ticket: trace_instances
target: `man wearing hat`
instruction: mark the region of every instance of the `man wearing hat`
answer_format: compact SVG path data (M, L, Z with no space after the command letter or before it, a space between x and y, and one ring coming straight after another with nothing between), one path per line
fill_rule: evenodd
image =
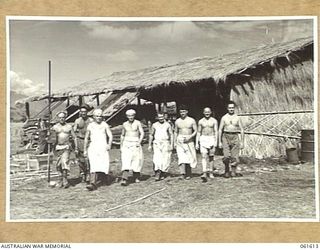
M86 188L90 191L96 190L98 186L97 183L99 173L109 174L109 151L111 148L113 138L111 130L109 126L103 119L103 113L101 109L95 109L93 113L93 121L88 125L85 137L84 144L84 156L88 156L90 163L90 184Z
M187 180L191 178L191 168L196 168L197 162L194 140L197 132L197 128L196 121L192 118L188 116L188 109L186 105L181 105L179 109L180 117L176 120L175 125L175 145L178 157L178 162L181 172L182 178Z
M121 186L127 186L128 184L129 171L133 171L133 178L136 183L140 182L139 178L143 163L143 155L142 148L141 144L144 136L144 132L142 127L141 122L135 119L136 111L132 109L126 110L126 114L128 121L124 122L121 137L120 146L122 162L122 177Z
M164 113L158 112L158 121L154 123L151 127L149 138L149 145L148 150L151 152L153 148L153 159L155 174L155 180L158 181L165 177L169 169L170 164L171 160L171 155L173 147L173 137L172 128L170 124L165 120Z
M84 145L84 140L88 125L93 121L93 119L87 116L89 107L86 105L84 105L80 107L79 114L79 118L76 119L73 127L75 132L77 136L78 146L78 152L77 159L79 164L81 179L82 177L82 182L84 182L88 181L89 173L89 163L84 156L84 150L85 152Z

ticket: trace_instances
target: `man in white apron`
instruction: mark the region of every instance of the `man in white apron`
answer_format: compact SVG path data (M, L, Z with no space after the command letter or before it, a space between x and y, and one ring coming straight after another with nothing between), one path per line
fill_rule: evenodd
M97 181L98 173L109 174L109 151L111 148L113 137L109 125L103 121L102 110L97 108L93 113L93 119L95 120L88 125L85 137L84 146L84 155L88 156L90 165L90 183L87 187L88 191L92 191L97 189Z
M197 132L197 128L196 121L192 118L188 116L188 109L185 105L181 105L179 109L180 117L176 120L175 125L175 145L178 157L178 162L180 169L182 179L190 180L191 176L191 169L196 168L197 162L195 146L194 140Z

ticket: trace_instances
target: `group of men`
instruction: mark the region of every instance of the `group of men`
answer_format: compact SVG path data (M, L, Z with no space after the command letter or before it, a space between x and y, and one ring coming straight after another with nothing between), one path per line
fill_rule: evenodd
M153 153L153 169L155 173L155 181L160 181L166 177L171 163L171 156L173 149L176 149L181 175L181 179L190 180L192 171L197 164L196 150L200 150L202 157L202 165L203 171L201 178L204 183L209 178L214 178L214 156L216 147L223 148L225 171L223 175L225 178L242 176L237 169L239 150L243 147L244 133L240 117L235 114L235 103L230 101L227 107L228 113L223 116L218 127L218 122L212 115L212 110L208 107L204 108L203 113L204 117L198 123L188 115L188 108L182 104L179 108L179 116L174 125L167 120L165 114L160 112L157 115L157 122L153 123L150 129L148 150ZM58 113L59 122L53 126L56 136L55 154L57 158L57 169L61 174L59 186L67 189L70 185L68 179L70 151L71 151L70 137L73 138L76 156L83 181L88 183L87 190L92 191L97 189L97 177L100 172L109 174L109 153L113 139L110 127L103 119L103 113L101 109L94 109L92 119L88 115L88 106L81 106L79 117L72 126L66 122L67 113L63 112ZM127 186L132 175L133 182L140 183L140 175L143 164L142 142L145 134L141 122L136 119L136 111L130 108L126 113L127 121L123 123L120 141L120 147L122 168L121 185Z

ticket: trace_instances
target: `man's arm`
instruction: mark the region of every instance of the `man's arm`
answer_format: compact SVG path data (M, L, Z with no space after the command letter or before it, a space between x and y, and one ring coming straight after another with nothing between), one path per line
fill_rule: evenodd
M214 135L217 135L215 136L216 138L216 144L217 146L219 142L218 137L218 123L216 119L214 117Z
M171 151L173 149L174 143L173 133L171 125L169 124L168 128L168 132L170 139Z
M76 120L75 121L73 128L74 131L77 132L78 126L78 119Z
M120 142L120 150L122 148L123 142L125 135L125 123L123 123L122 132L121 131Z
M219 144L218 142L218 147L222 147L222 136L224 125L224 117L221 118L223 119L221 119L219 129L218 140Z
M174 134L174 147L176 147L177 143L177 138L179 130L178 123L176 119L175 123Z
M152 144L154 137L155 130L154 125L152 125L150 130L149 139L149 145L148 149L150 152L152 148Z
M88 156L87 155L88 142L90 135L90 130L87 129L85 136L84 143L84 156Z
M190 139L194 138L197 134L197 125L195 120L193 118L192 120L192 125L193 133L191 134Z
M143 140L144 136L144 130L143 130L141 122L138 122L138 126L139 132L140 133L139 144L141 144Z
M78 151L78 145L77 138L74 131L72 125L71 127L71 134L74 140L75 146L75 151Z
M201 119L198 124L198 132L196 136L196 146L197 150L199 147L199 143L200 137L202 133L202 128Z
M113 138L112 132L108 124L106 124L106 132L108 139L108 143L109 149L111 149Z
M241 119L239 116L239 121L240 135L240 149L243 149L244 145L244 131Z

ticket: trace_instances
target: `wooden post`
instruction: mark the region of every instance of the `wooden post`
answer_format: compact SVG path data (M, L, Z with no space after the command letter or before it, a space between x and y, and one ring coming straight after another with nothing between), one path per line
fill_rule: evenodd
M138 106L141 106L141 100L139 96L138 95L137 100Z
M99 94L96 95L97 102L97 106L99 106L100 105Z
M158 112L161 112L161 102L159 102L158 105Z
M29 120L30 117L30 107L29 102L26 102L25 105L26 115Z
M82 96L79 96L79 107L83 106L82 105L83 99L82 101Z
M67 101L67 108L70 104L70 98L68 96Z
M50 133L51 125L50 127L51 117L51 61L49 61L49 66L48 86L48 111L49 115L48 120L48 136L50 139ZM51 170L50 157L51 156L50 153L51 150L50 143L48 143L48 156L47 160L48 168L48 183L50 183L50 174Z
M162 111L167 112L167 93L165 85L163 88L163 96L164 106L164 110Z

